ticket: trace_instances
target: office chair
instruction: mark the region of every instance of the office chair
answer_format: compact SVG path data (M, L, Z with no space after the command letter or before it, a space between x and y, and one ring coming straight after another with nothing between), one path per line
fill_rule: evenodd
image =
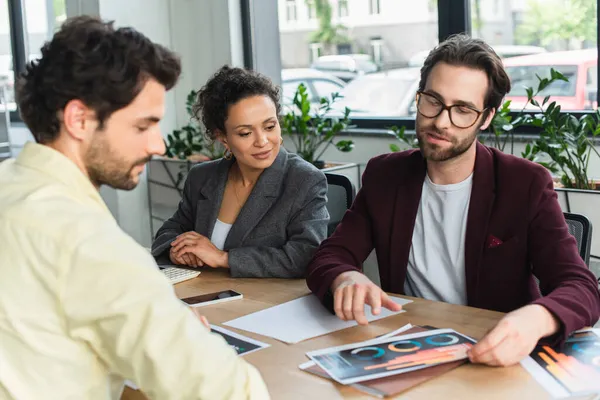
M579 214L567 213L565 211L564 216L568 226L569 233L575 237L579 251L581 257L589 268L589 264L591 249L592 227L590 220L583 215Z
M355 189L353 184L346 176L327 173L325 173L328 185L327 202L327 208L330 215L330 220L328 226L328 232L327 236L331 235L343 217L347 209L351 206L355 196Z
M563 212L569 231L569 233L575 237L580 255L589 269L589 262L591 249L592 226L589 219L583 215ZM536 282L541 294L541 290L539 287L539 278L534 277ZM600 279L596 277L599 282L600 284Z

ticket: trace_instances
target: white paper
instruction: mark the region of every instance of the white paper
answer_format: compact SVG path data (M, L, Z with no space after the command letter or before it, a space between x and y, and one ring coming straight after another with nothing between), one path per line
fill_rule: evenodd
M355 321L342 321L335 315L326 310L315 295L309 295L304 297L269 308L225 323L225 325L270 337L291 344L358 325ZM371 314L371 307L367 305L365 309L365 315L369 323L389 316L398 314L405 311L393 312L382 307L379 315L375 316ZM404 305L413 301L397 297L390 297L396 304Z

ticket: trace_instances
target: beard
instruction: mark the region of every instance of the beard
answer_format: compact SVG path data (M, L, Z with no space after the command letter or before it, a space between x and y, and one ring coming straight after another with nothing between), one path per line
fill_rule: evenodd
M137 186L138 182L132 171L135 167L143 165L150 161L151 157L146 157L132 163L127 161L121 157L117 156L118 153L108 143L102 132L96 132L84 159L90 180L97 188L104 184L113 188L130 191Z
M433 124L422 127L418 117L416 121L416 134L420 150L423 156L426 160L440 162L449 160L458 157L467 151L472 145L476 139L483 122L475 125L467 133L465 137L459 138L455 136L451 136L438 130ZM441 146L427 141L426 137L427 131L439 137L447 140L450 146Z

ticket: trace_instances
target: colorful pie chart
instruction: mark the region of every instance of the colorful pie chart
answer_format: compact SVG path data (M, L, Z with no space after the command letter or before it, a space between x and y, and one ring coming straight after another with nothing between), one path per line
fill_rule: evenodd
M377 347L365 347L356 349L351 352L351 355L355 358L361 360L369 360L378 358L384 355L385 352L384 349Z

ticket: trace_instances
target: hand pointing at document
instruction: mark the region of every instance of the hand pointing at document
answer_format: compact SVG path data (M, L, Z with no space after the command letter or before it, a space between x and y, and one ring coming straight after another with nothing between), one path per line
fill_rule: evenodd
M331 287L334 297L334 311L339 318L346 321L354 320L361 325L367 325L368 321L365 315L365 303L371 306L373 315L378 315L381 311L381 306L393 311L400 311L403 307L396 303L380 288L371 281L363 274L357 271L349 271L341 274L335 279Z

